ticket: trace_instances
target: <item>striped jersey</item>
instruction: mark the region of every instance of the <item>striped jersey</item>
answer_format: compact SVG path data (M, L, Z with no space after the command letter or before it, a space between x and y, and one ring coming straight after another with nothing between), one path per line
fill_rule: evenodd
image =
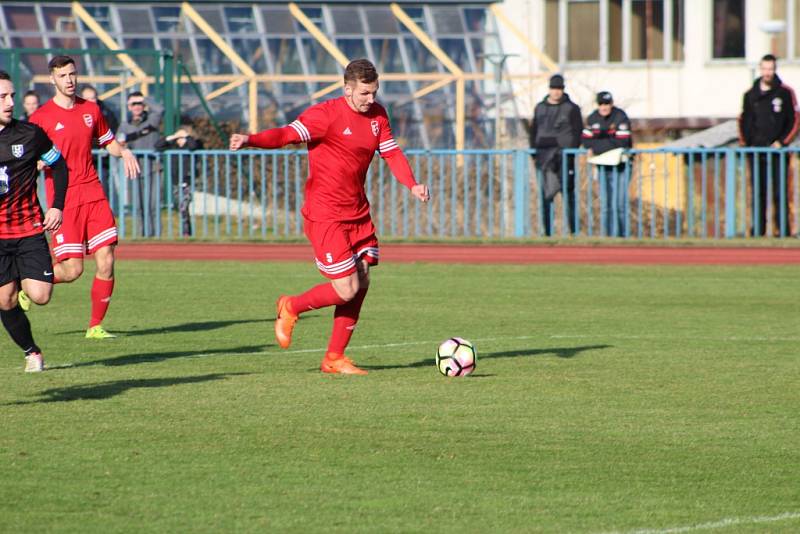
M20 238L42 233L43 213L38 199L36 183L39 173L37 162L42 159L48 166L59 160L60 154L43 130L34 124L13 120L0 131L0 239Z
M289 125L309 147L309 173L305 191L305 201L302 211L304 216L313 221L348 221L357 220L369 215L369 204L365 190L365 183L368 169L376 151L384 157L400 148L393 138L385 108L374 102L367 113L360 113L350 108L343 96L311 106Z
M97 104L76 96L74 106L69 109L63 108L55 103L52 99L39 108L30 118L30 122L37 124L45 131L64 156L69 172L69 183L65 203L65 209L106 198L95 168L91 151L93 139L97 139L99 146L103 147L114 140L114 134L108 126ZM54 189L52 180L46 180L46 188L48 203L52 201ZM48 170L47 177L52 178Z

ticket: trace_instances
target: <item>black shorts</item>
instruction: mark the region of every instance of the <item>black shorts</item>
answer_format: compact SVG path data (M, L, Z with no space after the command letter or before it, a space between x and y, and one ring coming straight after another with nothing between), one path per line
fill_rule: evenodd
M43 233L22 238L0 239L0 287L14 280L32 279L50 283L53 283L53 270L52 261L47 241Z

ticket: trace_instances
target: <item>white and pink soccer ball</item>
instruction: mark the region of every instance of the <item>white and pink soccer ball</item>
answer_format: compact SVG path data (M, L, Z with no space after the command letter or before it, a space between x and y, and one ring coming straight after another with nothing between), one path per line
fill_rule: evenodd
M437 350L435 362L437 368L443 375L452 377L468 375L473 372L476 366L477 355L475 347L470 341L457 337L453 337L440 344Z

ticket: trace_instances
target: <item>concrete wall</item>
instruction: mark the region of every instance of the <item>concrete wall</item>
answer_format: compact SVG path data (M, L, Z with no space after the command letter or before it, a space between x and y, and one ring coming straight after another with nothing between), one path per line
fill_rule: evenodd
M739 115L743 92L749 88L756 74L758 60L762 55L771 51L771 37L760 29L763 22L770 19L770 3L763 0L748 0L746 6L746 59L711 60L712 18L712 0L686 0L684 61L668 64L655 62L648 66L643 62L596 64L568 64L560 65L567 81L567 91L586 113L593 109L595 92L607 89L614 94L617 105L625 109L632 118L731 118ZM524 43L499 23L504 51L520 55L508 61L509 73L519 78L514 81L517 110L524 116L530 116L534 105L546 95L548 74ZM544 43L544 0L506 0L499 6L506 15L525 35L527 39L542 51ZM790 85L800 90L800 61L779 61L778 74Z

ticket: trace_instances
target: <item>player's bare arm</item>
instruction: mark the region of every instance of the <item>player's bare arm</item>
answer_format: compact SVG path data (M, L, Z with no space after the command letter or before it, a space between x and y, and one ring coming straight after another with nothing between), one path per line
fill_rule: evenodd
M112 156L123 159L126 176L131 179L136 178L140 173L140 167L137 159L130 149L123 148L116 139L105 146L106 149Z

